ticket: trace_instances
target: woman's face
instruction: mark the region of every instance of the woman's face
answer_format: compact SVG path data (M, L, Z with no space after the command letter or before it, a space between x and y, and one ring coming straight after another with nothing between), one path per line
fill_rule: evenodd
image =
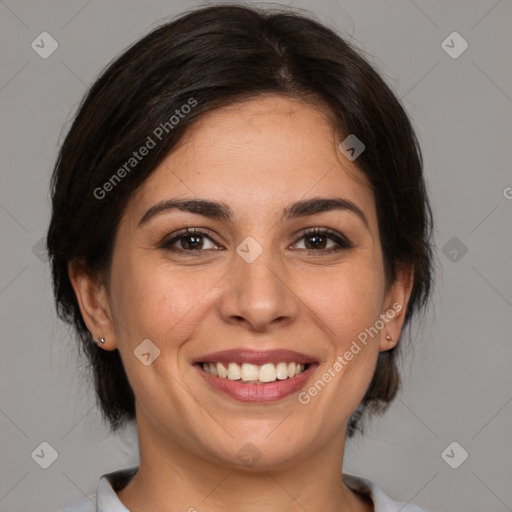
M163 450L181 450L202 459L240 465L250 459L275 468L315 453L337 438L343 443L347 420L363 397L373 375L379 350L392 349L400 333L411 283L405 277L386 292L374 197L362 172L338 150L339 143L322 114L305 103L272 94L203 115L179 145L131 197L121 221L115 243L106 310L89 310L88 324L95 337L106 337L106 350L118 348L135 394L139 436ZM168 201L201 200L215 204L191 211L170 207ZM229 377L207 373L199 363L206 361L223 362ZM301 376L290 377L292 362L309 362ZM267 383L234 382L239 368L246 379L277 380ZM310 202L314 200L339 200L337 208L334 203ZM198 233L183 233L187 227ZM322 232L306 234L314 228ZM239 351L223 355L216 352Z

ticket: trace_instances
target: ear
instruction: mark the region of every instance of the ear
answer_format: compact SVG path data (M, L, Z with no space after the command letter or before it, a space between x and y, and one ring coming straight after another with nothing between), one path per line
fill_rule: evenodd
M85 323L95 340L99 338L105 338L105 343L100 347L110 351L117 348L113 326L112 318L105 286L98 276L92 275L91 271L81 263L75 260L68 264L68 274L77 298L81 313Z
M396 346L400 337L405 318L406 311L413 285L414 277L414 266L411 264L399 264L396 273L396 280L392 284L386 295L384 302L384 308L381 315L384 321L384 327L380 332L379 351L386 351L391 349ZM387 336L392 338L388 340Z

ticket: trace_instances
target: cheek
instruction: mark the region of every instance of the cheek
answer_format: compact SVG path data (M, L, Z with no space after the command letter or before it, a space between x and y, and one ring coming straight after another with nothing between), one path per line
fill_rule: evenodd
M370 265L348 265L336 268L315 277L314 284L308 284L307 288L302 295L329 333L334 337L333 342L336 346L337 351L342 350L354 340L366 328L374 324L380 313L384 284L377 267Z
M116 316L123 321L131 344L136 344L147 337L162 347L170 339L183 339L197 323L197 319L208 300L209 294L220 277L208 272L194 274L186 269L176 271L165 264L133 257L120 259L117 266L118 272L114 290Z
M176 269L164 261L155 262L154 255L149 257L128 251L118 251L113 266L112 283L115 302L113 312L121 327L120 336L128 336L130 345L136 345L147 338L164 347L172 339L178 344L192 334L207 313L221 297L213 289L222 289L222 277L226 270L220 267L200 270L193 267ZM376 255L367 247L354 254L341 265L301 269L296 269L290 273L293 283L291 287L308 307L303 312L303 316L308 316L308 308L315 317L314 321L331 337L337 352L344 350L358 334L377 320L380 310L384 283L381 268L375 260ZM304 322L305 318L297 318L298 323Z

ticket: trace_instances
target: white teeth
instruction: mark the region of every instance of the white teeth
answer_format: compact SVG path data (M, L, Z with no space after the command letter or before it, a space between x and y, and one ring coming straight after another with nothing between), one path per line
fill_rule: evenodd
M244 363L241 368L241 377L243 381L251 381L258 380L259 371L258 370L258 366L256 365L251 364L247 363Z
M215 376L232 380L239 380L249 383L267 383L294 377L304 372L305 368L305 364L292 362L281 362L276 365L272 363L268 363L261 365L256 365L249 363L238 364L233 362L229 363L227 369L222 362L202 363L203 370Z
M216 362L216 367L218 376L222 378L227 378L228 373L225 367L222 363L218 362L217 364Z
M275 364L270 363L269 364L265 364L260 367L259 372L259 378L260 382L272 382L276 380L276 369L274 365Z
M235 363L229 363L227 377L231 380L239 380L241 377L241 370L239 365Z
M288 378L288 373L287 364L283 362L279 363L276 368L276 375L277 379L282 380Z

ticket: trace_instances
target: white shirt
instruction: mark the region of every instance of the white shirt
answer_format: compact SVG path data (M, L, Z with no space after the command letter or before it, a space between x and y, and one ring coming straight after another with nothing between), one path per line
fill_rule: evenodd
M115 491L123 488L137 472L139 466L134 466L129 468L123 469L102 475L100 478L97 494L90 497L84 497L79 501L61 511L62 512L130 512L118 498ZM390 498L378 487L367 479L346 474L344 474L344 481L347 486L356 492L367 494L371 497L374 505L375 512L427 512L414 505L394 501Z

